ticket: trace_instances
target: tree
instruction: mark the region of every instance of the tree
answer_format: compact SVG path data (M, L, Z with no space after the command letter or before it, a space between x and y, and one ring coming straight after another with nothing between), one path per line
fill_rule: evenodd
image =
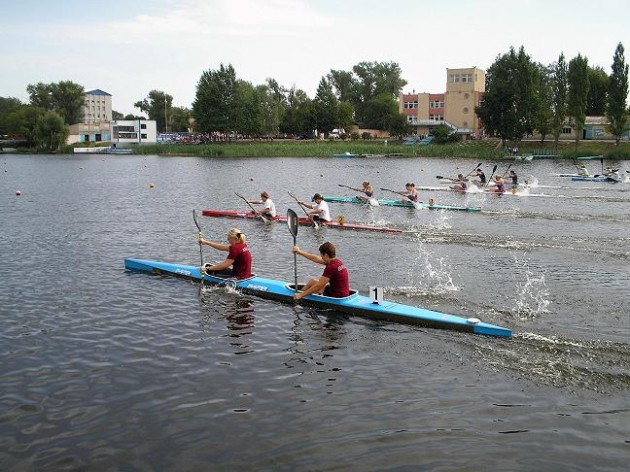
M354 123L354 108L351 103L347 102L340 102L338 106L338 115L337 119L338 127L345 130L346 134L349 133Z
M319 84L314 101L316 117L316 128L321 132L328 133L338 127L338 101L333 91L331 84L327 81L325 77L322 77Z
M230 109L228 129L243 135L252 136L257 136L261 135L262 128L260 95L263 93L250 83L243 80L237 80L234 89L232 105Z
M173 98L172 96L162 91L155 90L151 90L148 96L141 101L134 103L134 107L140 109L140 111L147 113L150 120L155 120L156 122L157 129L163 132L167 132L169 128L169 116L171 113Z
M579 54L569 62L567 77L568 85L568 105L567 112L572 121L571 122L575 132L575 143L576 149L582 136L585 124L587 101L587 97L589 88L588 67L588 59Z
M114 121L119 120L123 120L124 118L124 117L123 113L117 112L116 110L112 110L112 118Z
M0 136L9 135L9 129L7 121L10 114L18 110L22 105L21 101L16 98L4 97L0 97Z
M50 153L58 150L66 141L68 134L68 129L65 125L64 120L60 115L52 111L47 111L37 119L33 134L33 138L38 150Z
M23 105L11 113L7 116L6 123L8 131L8 134L18 137L23 137L26 141L27 145L31 147L35 145L34 131L39 118L47 111L42 108L31 105Z
M288 91L287 98L287 107L280 127L280 131L291 135L306 135L313 138L313 131L316 126L313 109L314 107L312 101L304 91L294 87Z
M537 87L538 95L538 107L535 120L537 129L541 135L541 142L544 142L547 135L553 132L552 123L553 115L551 107L552 89L552 73L550 69L540 64L538 66L538 83Z
M410 134L410 126L405 115L398 113L391 116L391 119L387 129L390 135L397 137L402 137Z
M331 70L327 77L328 81L336 91L337 98L341 102L346 102L352 104L357 102L357 94L358 82L351 71Z
M286 90L278 84L275 79L268 78L265 85L258 86L259 95L261 102L260 106L262 115L261 117L262 134L269 136L275 136L279 134L282 121L287 107Z
M233 103L236 84L236 73L231 64L225 67L222 63L217 71L212 70L204 71L197 85L196 95L193 104L193 117L195 118L199 131L204 132L217 131L222 132L226 132L230 131L230 114Z
M618 146L622 135L628 130L628 107L627 103L628 91L629 86L628 81L629 66L625 62L624 49L623 45L619 43L614 54L611 74L609 78L607 116L610 124L608 130L615 136L616 146Z
M539 108L538 97L539 74L536 66L521 46L518 53L512 47L508 53L498 57L488 70L486 77L486 91L482 101L475 111L484 124L486 130L489 134L499 136L504 143L509 140L518 143L525 135L532 134L535 128L537 112Z
M83 120L84 87L71 81L59 81L61 82L46 84L44 83L30 84L26 87L30 97L30 104L48 111L54 111L61 116L67 125L78 123Z
M551 128L554 139L555 147L557 152L559 138L565 122L567 111L568 89L567 73L568 73L564 54L562 52L558 60L552 68L551 87L551 109L552 115L551 124Z
M177 132L187 132L192 126L192 114L191 110L185 107L174 107L169 110L169 126L172 131Z
M587 103L586 116L605 116L607 100L609 78L605 71L600 67L593 68L589 67L588 69L589 87L587 98Z

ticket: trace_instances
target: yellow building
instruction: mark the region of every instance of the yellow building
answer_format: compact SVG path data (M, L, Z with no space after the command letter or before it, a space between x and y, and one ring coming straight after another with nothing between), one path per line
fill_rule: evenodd
M463 135L479 135L481 127L479 120L474 111L475 107L479 105L485 90L485 71L472 66L472 68L446 69L446 93L439 93L401 94L399 102L399 111L406 116L409 124L416 129L416 134L421 135L430 134L432 129L437 125L444 124L448 126L454 131Z

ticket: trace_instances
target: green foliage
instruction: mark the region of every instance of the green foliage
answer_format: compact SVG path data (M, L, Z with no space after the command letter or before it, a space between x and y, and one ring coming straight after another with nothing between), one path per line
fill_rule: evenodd
M0 97L0 135L9 135L9 126L7 121L10 114L18 110L22 105L20 100L16 98L10 98Z
M42 108L31 105L21 105L20 107L9 114L6 119L6 123L8 134L17 138L22 137L26 140L27 146L32 147L35 145L35 127L40 117L44 115L47 111Z
M568 87L567 113L570 118L575 131L575 144L577 146L581 138L585 123L587 103L587 97L589 89L588 64L588 59L579 54L569 62L567 77Z
M551 131L554 138L555 148L557 151L559 139L566 117L567 112L568 90L568 81L567 76L568 72L564 54L562 52L557 62L552 66L551 87L551 111L552 115L551 122Z
M616 145L618 146L622 135L628 131L628 108L627 101L629 84L628 83L629 66L625 63L624 48L620 42L616 49L613 60L612 69L609 81L608 97L609 97L606 115L610 123L609 130L616 138Z
M222 63L217 71L211 70L204 71L197 85L196 95L193 104L193 117L195 118L198 130L205 133L215 131L226 133L232 130L230 120L234 99L236 84L236 74L232 65L224 66Z
M604 116L606 111L609 78L605 71L600 67L593 68L589 67L588 69L589 87L587 98L587 103L586 116Z
M63 118L64 122L68 125L78 123L83 119L82 110L84 99L84 87L71 81L59 81L61 82L46 84L44 83L30 84L26 87L30 97L30 104L48 111L54 111Z
M537 112L539 108L538 98L539 70L521 46L518 53L512 47L508 53L501 56L491 65L486 76L486 90L482 103L474 110L482 121L488 133L499 137L504 141L508 140L518 142L525 136L534 132Z
M553 131L552 123L553 115L550 104L552 99L552 71L540 64L538 64L539 73L538 74L538 84L537 88L538 92L538 108L536 112L535 123L535 127L541 134L541 142L545 142L545 137Z
M173 131L172 126L169 126L170 122L169 116L172 112L172 107L173 97L162 91L155 90L151 90L148 96L142 100L134 103L134 107L140 109L141 112L147 113L150 120L155 120L156 124L157 130L162 132Z
M61 116L56 113L51 111L47 111L37 119L33 132L33 140L38 150L49 153L56 151L65 143L68 135L68 129L65 125L64 120Z
M329 82L323 77L322 77L319 84L314 101L316 122L316 128L321 132L328 133L338 127L338 110L339 106L338 101Z
M459 136L455 133L453 133L449 127L444 124L440 124L433 129L432 134L434 138L433 140L436 144L440 144L453 143L459 141Z

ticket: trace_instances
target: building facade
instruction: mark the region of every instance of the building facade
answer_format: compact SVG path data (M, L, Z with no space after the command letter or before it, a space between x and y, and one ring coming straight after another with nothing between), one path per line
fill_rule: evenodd
M111 139L112 143L118 143L122 144L129 143L140 144L157 143L157 126L155 120L139 120L117 120L111 122Z
M407 121L414 129L414 134L421 135L429 135L433 128L441 124L445 124L459 134L472 136L479 135L481 128L480 122L474 110L479 104L485 91L485 71L472 66L472 68L446 69L446 93L439 93L401 94L399 101L399 111L407 117Z
M99 89L95 89L84 93L83 116L83 123L100 123L112 121L112 95Z

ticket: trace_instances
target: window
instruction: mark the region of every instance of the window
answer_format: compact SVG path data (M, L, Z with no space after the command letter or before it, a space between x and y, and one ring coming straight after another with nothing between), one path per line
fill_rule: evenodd
M147 128L146 124L142 123L144 124L141 124L140 128L142 129L146 129Z
M141 138L143 139L147 139L147 134L141 134Z
M404 108L407 109L417 109L418 107L418 102L416 101L412 101L414 102L405 102L404 104Z
M466 114L469 112L469 109L466 107L463 108L463 113Z
M435 100L430 102L430 108L444 108L444 103L443 101Z
M562 134L572 134L572 128L568 127L564 127L562 130Z
M461 78L461 81L467 83L472 83L472 74L463 74Z
M442 115L433 114L429 116L429 119L433 121L443 121L444 119L443 115Z
M464 99L468 99L469 98L469 94L467 93L464 94Z

